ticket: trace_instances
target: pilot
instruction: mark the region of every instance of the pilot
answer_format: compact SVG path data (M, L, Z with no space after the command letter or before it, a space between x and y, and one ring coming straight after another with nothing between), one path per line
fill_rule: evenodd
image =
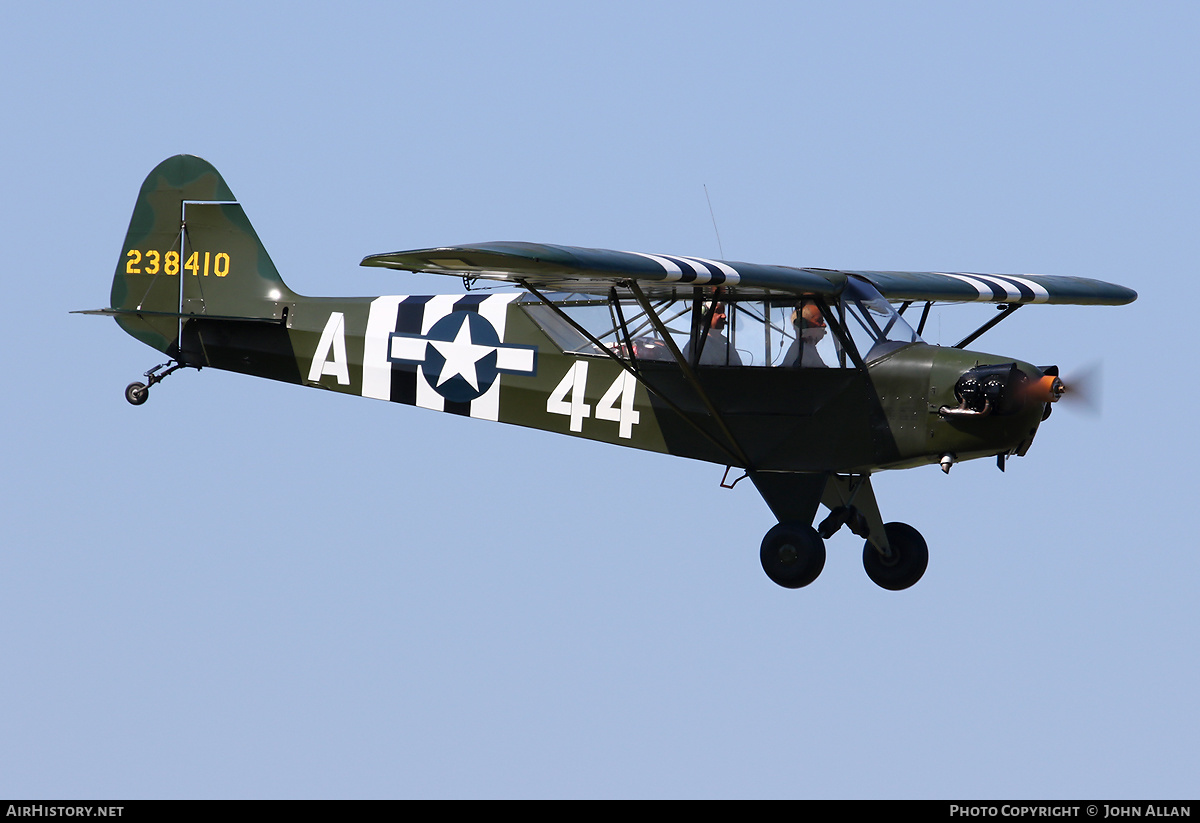
M742 365L738 352L730 344L724 333L727 322L727 317L723 303L718 302L712 308L708 331L705 337L700 353L699 365L721 365L738 366ZM690 340L683 353L684 359L692 363Z
M816 348L817 344L824 338L827 332L826 323L818 305L809 298L800 302L792 313L791 319L796 331L796 337L784 358L782 365L786 367L827 367Z

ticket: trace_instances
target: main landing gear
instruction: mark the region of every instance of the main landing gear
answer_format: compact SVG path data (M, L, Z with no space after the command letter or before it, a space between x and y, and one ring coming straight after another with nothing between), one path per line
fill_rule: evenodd
M883 523L867 476L766 477L755 477L755 484L772 510L781 521L766 534L761 544L760 558L764 571L773 582L787 588L801 588L813 582L824 568L826 557L825 541L845 526L864 539L863 564L868 577L881 588L895 591L907 589L920 580L928 566L928 549L925 540L915 528L901 522ZM810 525L817 511L817 497L831 512L816 528Z
M824 542L812 527L801 522L790 521L779 523L768 532L762 541L760 557L764 571L773 582L787 588L800 588L814 581L824 567L826 556Z
M902 522L891 522L884 527L888 546L886 551L879 549L868 539L863 549L863 564L868 577L880 587L894 591L903 590L915 584L923 575L927 568L929 555L926 542L916 529Z
M147 401L150 387L161 381L185 365L176 361L170 361L156 366L144 373L148 383L134 382L125 387L124 398L131 404L137 406L142 405ZM159 373L162 368L166 370Z

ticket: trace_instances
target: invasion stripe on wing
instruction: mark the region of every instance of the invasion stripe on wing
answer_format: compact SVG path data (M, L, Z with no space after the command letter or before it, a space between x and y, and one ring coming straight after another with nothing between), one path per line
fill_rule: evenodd
M1019 302L1022 297L1022 292L1015 284L1007 280L992 275L971 273L972 276L1003 289L1003 295L997 293L996 296L1001 297L1011 302ZM1032 292L1028 295L1032 298Z
M680 268L674 261L662 256L639 252L624 252L652 260L659 264L668 273L663 282L674 282L682 279L682 272Z
M662 282L682 282L703 285L735 284L740 282L740 274L728 264L706 258L651 254L640 252L624 252L654 261L667 273Z
M693 260L701 262L719 270L719 274L714 271L711 283L718 284L723 282L730 285L734 285L740 282L740 276L738 272L730 266L722 262L705 258L693 257L685 257L684 260L692 261Z
M1013 275L1003 275L972 273L936 272L935 274L953 278L971 285L978 293L977 300L1016 303L1043 303L1049 300L1049 292L1045 287L1027 278Z
M1048 290L1039 284L1031 280L1013 275L1003 275L1003 277L1016 283L1022 288L1024 298L1024 290L1028 289L1031 295L1031 299L1028 302L1040 303L1048 301L1050 296Z
M971 285L978 293L978 300L984 301L988 301L998 296L994 291L990 284L962 274L946 272L934 272L938 274L956 279Z
M676 255L671 255L670 259L683 268L681 282L690 283L696 285L703 285L709 283L713 273L702 262Z

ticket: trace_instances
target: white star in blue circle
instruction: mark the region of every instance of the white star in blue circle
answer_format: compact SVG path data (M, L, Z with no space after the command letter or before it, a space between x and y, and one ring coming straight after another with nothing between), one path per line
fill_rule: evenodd
M423 370L425 378L438 393L452 402L467 402L485 394L499 375L497 367L499 339L492 325L476 312L456 311L439 321L429 330Z
M489 391L501 374L533 374L536 370L536 346L503 345L494 326L483 316L476 312L459 310L437 320L425 336L398 333L391 335L391 360L419 363L425 380L431 388L449 402L465 403L477 399Z

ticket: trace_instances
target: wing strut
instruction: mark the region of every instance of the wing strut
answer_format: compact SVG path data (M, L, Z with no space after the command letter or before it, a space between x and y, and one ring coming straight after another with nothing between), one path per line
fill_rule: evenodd
M923 310L921 316L917 330L917 336L923 336L924 328L934 301L927 301Z
M629 367L635 378L640 379L640 370L636 367L635 349L614 285L610 290L609 294L611 303L614 309L629 359Z
M723 421L717 418L718 424L729 439L732 449L718 440L676 404L648 383L636 368L613 353L610 349L529 283L522 279L517 279L518 283L596 347L631 375L651 393L657 397L682 419L695 429L698 433L728 456L738 465L747 466L748 462L735 441L725 427ZM643 308L658 329L661 322L655 312L646 303L642 302ZM667 340L676 358L682 362L682 357L668 334L663 333L664 339ZM631 362L634 358L632 344L626 340ZM639 289L636 293L640 302L645 300ZM702 398L707 406L712 409L703 393Z
M702 387L691 367L678 348L671 335L653 309L636 281L630 280L628 286L668 347L688 382L694 389L707 410L715 421L734 452L740 466L750 469L751 465L736 439Z
M1006 318L1018 309L1025 304L1019 303L1013 303L1007 305L1000 314L994 317L957 343L952 347L961 349L965 347Z

